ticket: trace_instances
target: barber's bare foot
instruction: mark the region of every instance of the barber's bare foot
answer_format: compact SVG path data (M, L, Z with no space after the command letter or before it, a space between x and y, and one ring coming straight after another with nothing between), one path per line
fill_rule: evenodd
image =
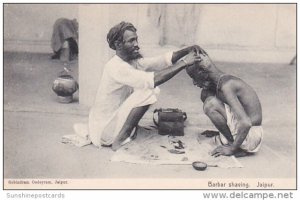
M112 144L112 149L113 151L117 151L121 146L121 142L117 142L117 141Z
M130 137L128 134L121 134L123 135L118 135L116 139L115 140L112 145L112 149L113 151L117 151L122 145L122 144L126 139Z
M117 151L121 146L131 141L132 140L134 140L137 136L137 127L136 129L135 127L134 132L132 135L124 133L125 134L122 134L118 135L116 139L115 140L112 145L112 149L113 151ZM126 142L125 140L130 140Z

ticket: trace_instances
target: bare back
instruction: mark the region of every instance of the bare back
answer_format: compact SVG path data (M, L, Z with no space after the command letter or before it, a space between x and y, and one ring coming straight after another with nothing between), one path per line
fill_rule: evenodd
M228 105L239 114L244 112L250 118L252 125L253 126L257 126L261 125L262 121L262 111L261 104L258 97L256 93L251 86L250 86L242 80L236 77L229 75L225 75L220 81L218 93L217 98L221 99L220 100Z

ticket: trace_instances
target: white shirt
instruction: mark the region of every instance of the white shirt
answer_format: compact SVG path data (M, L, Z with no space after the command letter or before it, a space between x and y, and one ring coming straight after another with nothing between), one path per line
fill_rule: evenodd
M116 114L125 101L135 90L154 89L154 71L161 70L172 65L171 59L173 53L171 52L161 56L150 58L143 58L131 61L130 63L123 61L120 57L116 55L110 59L106 65L105 65L103 73L96 96L95 101L90 113L89 124L90 134L92 142L98 146L100 144L99 139L103 131ZM128 113L118 116L127 117ZM124 122L124 119L120 120Z

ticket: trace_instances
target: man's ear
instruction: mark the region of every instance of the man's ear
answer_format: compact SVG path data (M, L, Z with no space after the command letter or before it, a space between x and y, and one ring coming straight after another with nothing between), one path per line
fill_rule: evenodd
M122 42L117 40L114 42L114 44L116 48L117 49L121 49L122 47Z
M188 66L185 68L187 73L191 78L192 76L192 75L194 72L194 65L190 65L192 66Z

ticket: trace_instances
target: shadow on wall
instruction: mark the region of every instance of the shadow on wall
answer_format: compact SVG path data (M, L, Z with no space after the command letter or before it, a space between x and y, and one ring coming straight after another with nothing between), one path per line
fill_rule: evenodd
M195 44L196 40L196 34L190 34L192 33L196 33L198 26L198 20L194 20L199 18L201 9L201 5L191 4L170 5L166 4L149 4L148 11L147 15L155 26L156 26L159 31L159 45L163 46L169 44L169 45L182 46L188 45Z
M17 52L52 53L51 44L51 38L53 30L53 25L57 19L62 18L74 19L74 18L78 19L79 4L4 4L3 9L4 37L4 51Z
M73 60L77 58L78 54L78 30L79 26L77 20L78 19L72 19L72 20L64 18L61 18L57 19L53 26L53 31L51 41L51 46L53 50L54 54L51 59L59 59L63 61L64 62Z

